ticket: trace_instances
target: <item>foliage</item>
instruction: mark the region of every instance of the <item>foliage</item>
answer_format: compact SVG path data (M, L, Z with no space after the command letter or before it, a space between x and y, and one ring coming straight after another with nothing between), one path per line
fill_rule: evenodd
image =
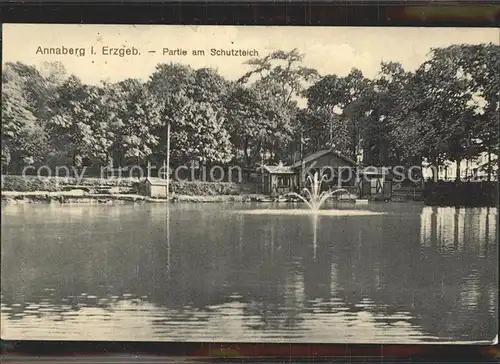
M499 47L490 45L456 45L441 49L433 49L428 60L422 64L414 74L407 77L406 85L397 98L397 117L391 121L392 127L391 132L395 146L407 160L411 154L419 157L436 166L440 165L446 160L456 161L458 166L463 158L471 158L485 150L493 151L498 140L492 141L498 134L498 83L492 67L498 66L498 59L493 56L499 52ZM460 172L458 168L456 179L460 179ZM485 106L478 105L481 98ZM497 89L497 95L490 91ZM407 146L411 144L412 150Z
M114 159L118 165L126 165L128 160L139 164L145 160L153 153L153 149L159 145L160 138L157 133L157 129L162 125L161 107L145 86L137 80L129 79L116 84L108 86L109 101L113 106L110 117L111 130L114 134L112 148Z
M228 83L214 71L209 69L201 69L196 71L186 66L175 64L163 64L157 66L155 73L151 76L148 87L162 105L162 111L163 119L159 134L163 136L162 146L166 143L167 135L167 124L171 125L172 156L179 161L186 161L193 160L226 163L232 158L232 150L226 125L224 103L227 92Z
M252 115L249 119L258 120L254 124L263 128L263 133L256 137L255 133L237 134L236 143L243 150L246 164L249 165L255 162L256 157L259 152L263 155L268 150L266 161L275 162L285 158L288 146L296 139L299 129L297 122L297 102L304 94L305 87L318 79L319 75L316 70L303 66L304 55L296 49L289 51L275 51L266 56L249 60L245 63L250 66L251 70L242 76L237 83L241 85L247 85L249 89L246 94L237 89L230 107L236 107L233 117L233 123L244 124L234 128L236 132L245 131L251 128L252 122L248 123L241 118L249 110ZM238 100L238 95L250 100L251 108ZM253 152L250 151L253 143Z
M129 189L140 189L140 182L130 179L122 179L114 178L110 179L92 178L77 178L65 177L63 178L7 175L2 177L2 181L1 190L6 191L31 192L41 191L54 192L63 190L64 187L73 186L98 187L117 187ZM174 193L179 195L202 196L231 195L238 195L241 191L241 187L239 184L226 182L200 182L202 181L187 182L171 181L171 188Z
M33 104L29 102L30 97L28 92L29 88L27 84L28 78L15 71L18 64L11 64L7 63L5 67L2 77L2 167L9 165L13 162L19 167L42 161L46 146L46 133L39 119L36 115L36 109Z
M474 145L477 151L487 152L489 156L489 165L486 167L490 176L493 166L494 161L491 157L492 153L498 155L499 122L500 88L500 83L498 70L500 69L500 46L492 44L481 45L459 46L452 46L451 49L455 49L455 59L465 79L469 80L469 86L473 96L469 101L472 105L474 110L475 128L475 133L477 137ZM470 146L471 142L467 139L467 145Z
M498 203L498 185L494 182L482 182L458 184L451 182L441 182L435 183L431 182L426 184L424 197L426 205L437 206L466 206L470 207L481 206L487 206L496 207Z
M2 176L2 182L1 189L4 191L34 192L37 191L46 191L53 192L62 190L55 179L32 177L26 177L11 175Z
M91 86L82 84L76 77L71 77L61 86L59 99L54 102L54 116L51 120L51 134L59 145L65 145L73 157L73 165L80 167L84 165L84 159L91 162L107 163L113 137L111 107L109 98L104 87Z
M304 83L315 81L319 76L316 70L302 66L304 56L296 49L287 52L281 50L275 51L264 57L252 59L245 63L253 68L238 80L239 83L246 83L256 77L259 82L266 88L275 88L276 95L280 96L284 104L291 102L294 97L302 96L304 89Z
M371 112L370 107L369 98L372 93L372 86L370 80L366 79L360 70L356 69L352 69L350 73L345 77L339 77L335 75L329 75L324 77L309 88L306 92L308 103L309 115L315 115L328 119L328 134L331 135L330 146L335 148L352 158L356 158L361 137L361 125L367 113Z
M178 120L172 136L174 149L173 156L178 155L178 160L189 161L194 160L202 162L217 162L224 163L229 162L232 157L229 135L224 126L225 122L225 118L209 103L205 102L188 102L184 113L184 117Z
M334 147L341 149L345 146L345 141L347 137L346 129L344 128L339 115L325 108L312 108L307 108L298 112L297 119L301 126L303 134L304 149L304 153L309 153L323 149Z
M116 187L133 188L137 181L130 179L122 179L114 178L110 179L94 178L53 177L22 176L16 175L4 175L2 178L2 191L9 191L30 192L43 191L52 192L61 191L65 185L66 186L105 187Z
M284 145L291 140L293 134L292 115L292 110L282 105L282 101L275 95L260 85L251 85L249 86L237 85L232 89L228 102L228 118L231 137L231 141L236 148L243 151L244 158L246 166L251 166L258 158L259 153L266 149L271 149L277 146Z
M176 194L180 195L199 196L206 196L229 195L237 195L241 193L240 188L238 184L226 182L183 182L173 181L171 185L172 191Z
M194 160L208 164L233 162L252 167L263 157L268 164L296 156L299 148L306 153L332 147L353 158L363 151L364 163L374 165L419 165L423 160L438 167L446 160L459 161L476 157L480 153L488 153L490 171L498 155L500 46L492 44L457 45L431 50L426 61L414 71L405 70L401 64L392 62L382 63L379 74L373 79L367 78L355 68L347 76L329 75L319 76L318 72L304 65L304 55L295 49L290 51L277 50L266 56L247 61L250 70L235 82L224 79L216 70L206 68L196 69L180 64L158 64L147 83L131 79L115 83L85 84L75 76L67 74L60 63L45 63L39 68L21 63L6 63L2 77L2 170L11 173L20 172L26 166L54 165L93 166L162 163L166 156L167 139L170 143L172 164L180 164ZM298 107L306 98L307 108Z

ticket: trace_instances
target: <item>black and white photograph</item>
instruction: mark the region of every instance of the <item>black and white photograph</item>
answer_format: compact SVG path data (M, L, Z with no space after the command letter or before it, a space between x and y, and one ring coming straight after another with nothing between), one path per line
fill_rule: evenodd
M1 160L1 336L3 340L277 343L497 344L498 320L498 194L500 30L496 28L317 27L30 24L2 25Z

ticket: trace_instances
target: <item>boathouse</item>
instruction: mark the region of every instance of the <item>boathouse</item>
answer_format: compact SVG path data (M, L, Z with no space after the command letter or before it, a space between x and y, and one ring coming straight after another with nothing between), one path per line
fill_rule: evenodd
M149 177L144 180L145 192L146 196L154 198L167 198L168 194L168 187L166 179Z
M322 189L338 188L340 186L344 188L349 187L356 188L357 177L356 170L356 162L333 149L325 149L308 155L303 158L288 165L284 165L281 161L278 165L266 165L259 167L257 171L261 174L260 189L264 194L276 194L280 195L290 192L298 192L304 187L308 187L307 175L312 175L316 172L327 177L327 181L323 182Z

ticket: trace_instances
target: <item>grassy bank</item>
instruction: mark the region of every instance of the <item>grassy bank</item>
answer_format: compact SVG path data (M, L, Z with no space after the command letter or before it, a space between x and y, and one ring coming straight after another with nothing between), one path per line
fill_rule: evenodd
M7 175L2 177L2 204L47 202L52 203L99 203L152 202L158 203L167 202L167 199L154 199L146 197L143 183L136 179L69 178L23 176ZM252 200L244 190L249 188L241 184L222 182L184 182L172 181L170 185L171 196L170 201L175 202L191 202L195 203L216 202L244 202Z
M54 192L46 191L21 192L17 191L2 191L1 198L2 205L6 205L34 203L79 204L112 204L135 203L164 203L168 202L177 203L225 203L258 201L263 197L256 195L226 195L204 196L180 195L174 194L170 199L164 199L150 198L142 195L132 194L92 194L86 193L80 190L74 190L72 191L58 191Z
M52 192L56 192L68 190L74 187L76 189L84 189L89 192L103 188L113 188L113 193L126 194L138 194L143 195L143 185L138 179L128 178L124 178L120 179L116 178L105 179L101 178L85 178L55 177L18 176L16 175L2 175L1 191L32 192L43 191ZM170 190L171 194L194 196L240 195L248 187L243 184L224 182L205 182L199 181L187 182L171 181L170 186Z

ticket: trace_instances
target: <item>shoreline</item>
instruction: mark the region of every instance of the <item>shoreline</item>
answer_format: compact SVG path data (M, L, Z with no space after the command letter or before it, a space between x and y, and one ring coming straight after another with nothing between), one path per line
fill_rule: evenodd
M266 195L256 194L226 195L187 195L175 194L167 199L153 198L137 194L98 194L85 192L81 190L72 190L70 191L55 191L57 192L45 191L22 192L16 191L1 191L1 206L32 204L89 205L112 205L135 204L152 203L156 204L175 203L262 203L267 205L274 203L283 203L302 204L301 200L285 200L281 199L275 200ZM379 199L351 199L339 200L338 202L358 204L371 203L421 203L426 206L443 207L498 207L495 205L450 205L430 204L423 201L395 198L381 198Z
M1 200L2 206L9 205L39 203L80 204L115 204L138 203L154 203L158 204L163 203L247 203L256 202L269 204L272 203L303 203L298 200L289 201L280 199L275 201L267 195L255 194L227 195L187 195L175 194L167 199L153 198L137 194L103 194L87 193L81 190L76 190L72 191L59 191L55 192L43 191L26 192L12 191L1 191ZM354 198L353 200L344 200L341 202L355 202Z
M136 194L90 194L79 191L60 191L56 192L42 191L29 192L7 191L1 191L1 202L2 206L9 205L39 203L80 204L116 204L139 203L154 203L158 204L165 203L232 203L237 202L241 203L260 202L265 202L266 196L252 195L174 195L167 199L153 198Z

